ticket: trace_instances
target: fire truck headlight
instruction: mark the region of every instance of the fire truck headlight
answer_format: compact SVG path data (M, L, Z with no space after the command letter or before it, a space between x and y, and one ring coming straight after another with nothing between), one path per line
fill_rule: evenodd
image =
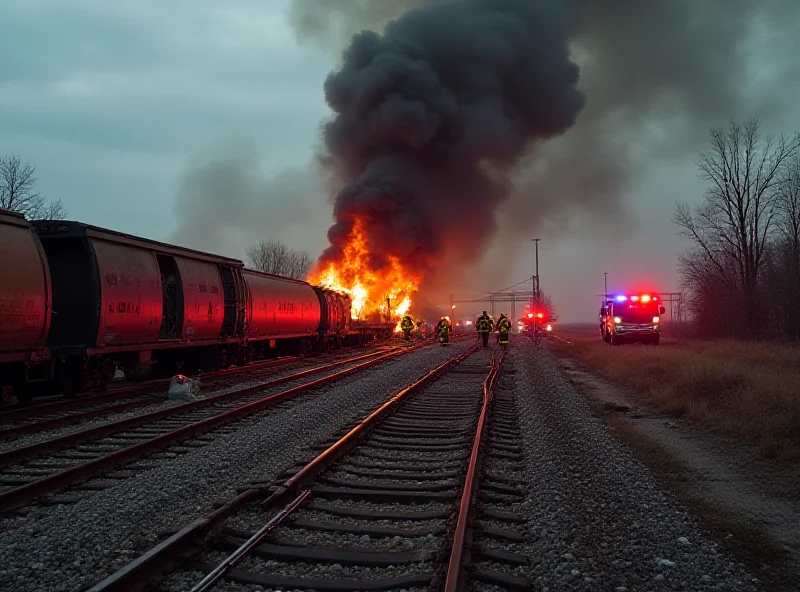
M621 317L614 317L614 323L617 324L621 324L622 322L622 321Z
M653 317L652 323L657 324L660 322L660 318L658 317Z

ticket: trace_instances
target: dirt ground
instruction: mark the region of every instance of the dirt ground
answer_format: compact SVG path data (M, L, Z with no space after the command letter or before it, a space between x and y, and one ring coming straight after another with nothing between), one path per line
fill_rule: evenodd
M562 354L559 363L571 382L590 399L595 413L606 420L620 439L633 448L638 457L648 465L660 481L702 521L719 543L730 550L760 578L766 590L800 590L800 486L788 473L760 458L744 444L708 432L685 420L667 415L650 406L634 392L610 383L591 372L581 362Z

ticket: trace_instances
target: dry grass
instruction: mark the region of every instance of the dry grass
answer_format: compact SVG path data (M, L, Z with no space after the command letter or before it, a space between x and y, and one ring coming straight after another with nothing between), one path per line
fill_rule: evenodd
M571 346L555 341L552 348L558 353L574 356L608 379L633 389L663 410L676 415L684 415L714 430L743 439L757 446L765 456L796 464L800 463L800 347L766 343L745 343L729 341L702 341L688 340L677 342L663 341L658 347L636 346L613 347L602 342L594 327L572 328L561 327L558 335L573 342Z

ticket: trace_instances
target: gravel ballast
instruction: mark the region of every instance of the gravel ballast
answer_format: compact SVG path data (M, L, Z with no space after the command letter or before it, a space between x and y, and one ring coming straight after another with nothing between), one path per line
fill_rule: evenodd
M759 590L758 582L739 564L726 557L716 543L708 539L688 512L662 490L649 470L615 439L607 425L593 416L587 401L569 382L553 356L545 349L537 349L527 339L519 338L511 343L514 349L515 385L530 490L523 507L529 520L527 553L531 559L529 578L535 590L606 590L618 592L660 590L719 590L732 591Z
M167 398L168 388L164 387L159 396L163 399L144 406L125 411L114 412L78 423L18 437L0 442L0 452L30 445L95 427L144 415L161 410L178 407L188 402L188 400L172 400ZM290 367L276 369L257 377L252 373L245 373L238 377L227 377L202 386L198 399L205 399L224 394L249 386L270 381L314 368L328 365L343 360L343 358L322 358L318 363L294 364ZM299 383L320 378L369 360L358 360L348 364L283 384L265 388L263 394L278 392ZM236 403L236 397L223 401L224 405ZM255 399L252 394L241 398L249 400ZM153 392L142 397L152 398ZM354 356L363 354L368 352L355 352Z
M177 530L236 495L236 488L251 482L271 480L292 464L311 457L308 448L364 416L389 396L469 345L456 342L447 348L427 348L373 367L318 391L301 395L295 400L237 423L232 433L218 435L212 443L162 463L156 468L127 479L76 504L36 508L24 517L3 519L0 535L0 589L12 589L18 592L47 590L66 591L102 578L121 567L158 541L160 532Z

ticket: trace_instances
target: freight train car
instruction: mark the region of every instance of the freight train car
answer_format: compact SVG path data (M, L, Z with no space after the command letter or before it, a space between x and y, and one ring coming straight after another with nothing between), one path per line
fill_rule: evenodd
M391 322L358 324L350 319L350 297L296 280L245 269L241 261L157 242L73 221L37 221L30 224L18 215L0 211L0 387L6 397L12 392L20 398L60 391L67 395L106 388L119 368L131 380L170 375L178 371L212 370L280 354L299 354L339 347L345 342L358 343L391 334Z
M117 366L131 379L145 378L153 374L168 375L180 367L213 368L224 366L236 360L245 325L243 265L240 261L164 244L72 221L40 221L33 224L45 251L51 274L53 298L53 320L48 342L58 359L58 379L65 394L107 387Z
M0 398L4 401L11 399L14 393L25 396L28 384L45 382L52 377L52 363L46 343L52 314L49 270L41 244L29 224L22 215L0 209Z
M320 346L325 349L331 348L338 349L347 339L351 331L351 306L352 302L350 297L345 294L315 286L314 289L317 294L321 307Z
M248 359L265 356L269 349L278 349L280 353L308 353L315 348L322 324L322 306L318 294L312 286L304 282L247 269L242 272L248 290L246 314L247 326L246 336L248 353Z

